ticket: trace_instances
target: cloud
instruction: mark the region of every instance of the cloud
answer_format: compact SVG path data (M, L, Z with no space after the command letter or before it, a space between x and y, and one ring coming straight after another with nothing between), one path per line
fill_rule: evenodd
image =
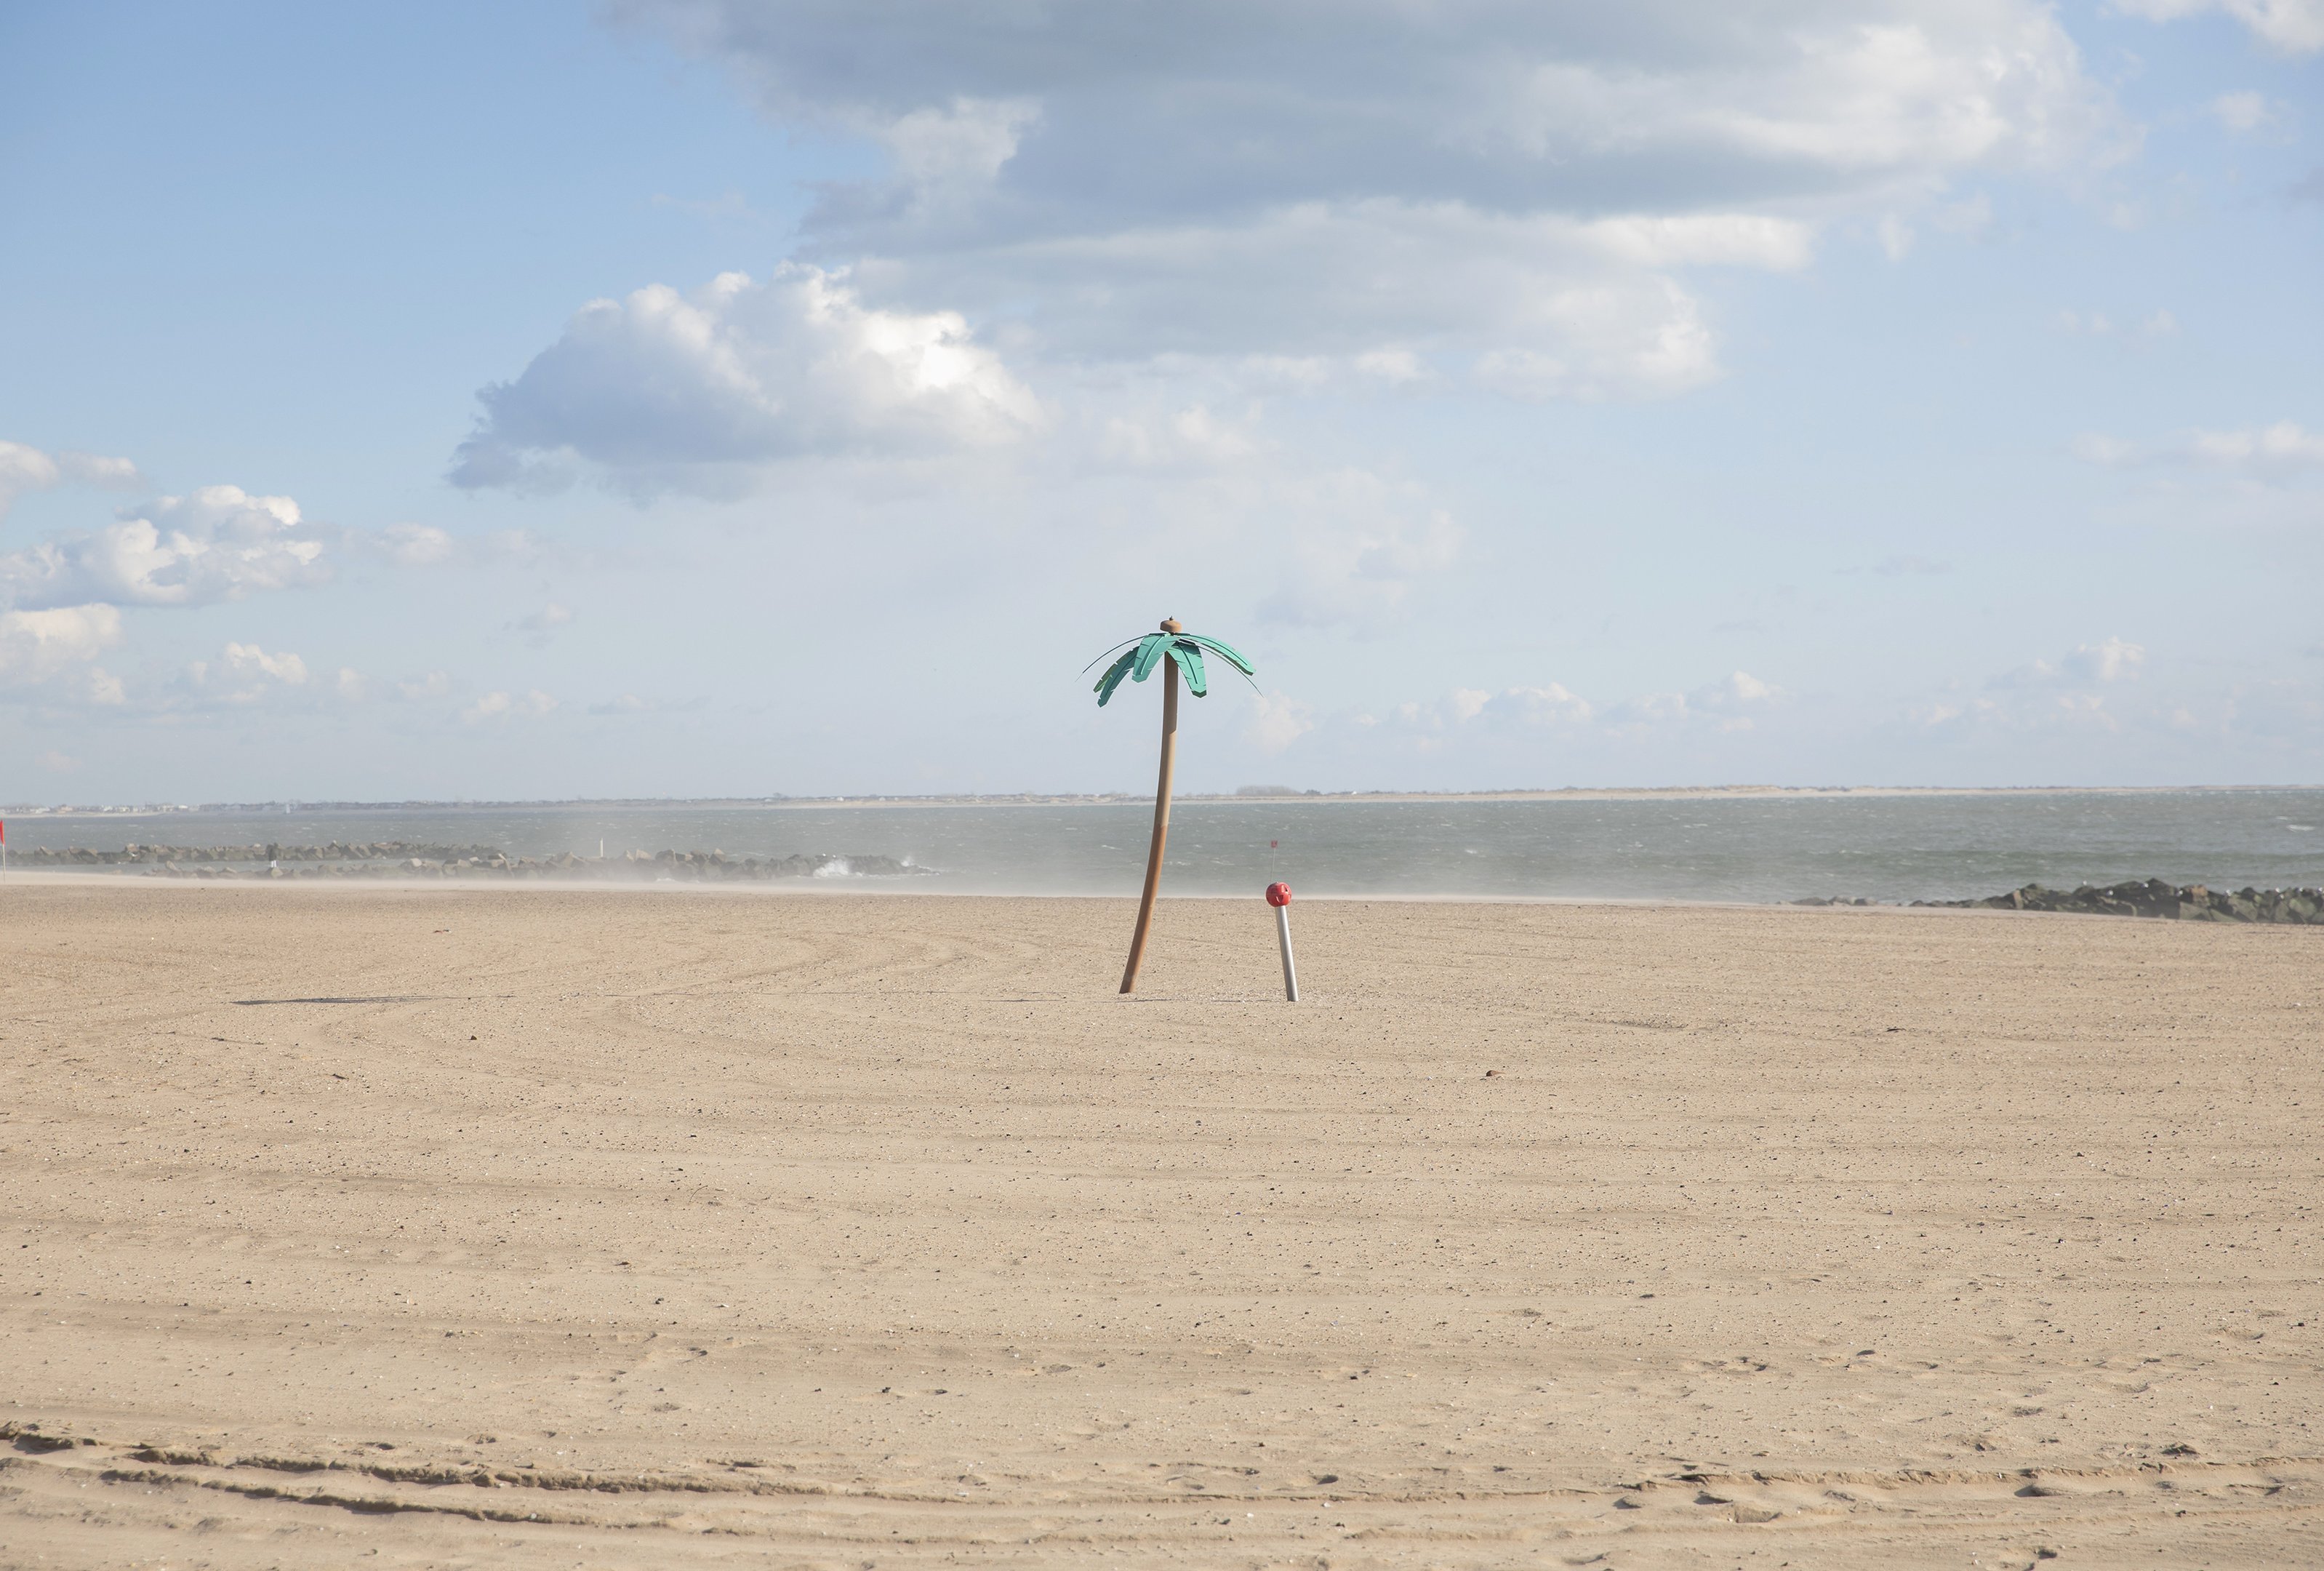
M1587 723L1597 714L1594 706L1554 681L1544 687L1513 687L1492 698L1478 707L1478 714L1489 715L1497 711L1516 723L1525 725L1569 725Z
M51 454L24 444L0 439L0 517L5 517L19 496L70 483L112 488L129 488L143 484L135 466L129 459L71 451Z
M401 567L415 568L439 565L451 559L456 550L455 542L448 531L435 526L407 522L390 525L379 531L378 543L391 561Z
M1884 0L1853 7L1791 0L1710 17L1686 0L1640 0L1614 14L1493 0L1450 10L1371 0L1323 9L1282 0L1081 7L977 7L832 0L622 0L615 13L666 31L687 51L728 64L775 119L876 133L898 150L893 180L924 181L926 162L909 159L916 125L949 152L938 161L1030 208L1099 205L1127 218L1223 206L1249 209L1355 189L1372 195L1448 194L1484 205L1605 208L1609 192L1653 190L1674 199L1753 199L1876 185L1985 161L2052 163L2102 130L2107 109L2082 77L2073 45L2046 8L2017 0Z
M212 700L235 706L247 706L262 702L285 690L308 688L311 679L304 661L296 653L281 652L271 654L258 645L229 642L216 660L193 661L188 669L187 685L193 693Z
M2184 453L2195 461L2248 473L2280 474L2324 467L2324 432L2309 432L2293 421L2284 420L2255 430L2197 431L2185 441Z
M2242 430L2190 431L2168 441L2144 446L2093 432L2076 438L2071 449L2083 461L2115 467L2172 463L2219 468L2254 478L2281 480L2301 472L2324 468L2324 432L2311 432L2289 419L2264 427Z
M2280 107L2272 104L2261 92L2248 90L2227 93L2215 99L2210 106L2212 112L2227 129L2237 134L2248 134L2276 123L2280 115Z
M847 265L869 301L940 302L978 317L1040 359L1124 361L1186 354L1250 363L1389 355L1522 398L1640 398L1683 393L1719 374L1716 332L1690 278L1702 268L1799 269L1825 218L1849 212L1910 216L1975 170L2080 171L2117 156L2132 140L2048 7L2028 0L1880 0L1855 8L1794 0L1708 16L1687 0L1646 0L1611 10L1488 0L1453 9L1370 0L1327 9L1286 0L1058 8L724 0L625 0L615 11L730 69L776 121L851 133L887 150L885 173L828 187L804 226L807 257ZM1976 197L1931 215L1941 227L1975 227L1990 207Z
M2166 728L2184 723L2185 711L2133 702L2126 709L2121 700L2133 692L2146 666L2145 648L2115 635L2095 643L2082 643L2061 656L2039 659L1987 678L1974 694L1956 687L1945 696L1915 703L1907 712L1914 725L1935 730L1989 730L2008 733L2123 731L2126 721L2160 721Z
M1250 696L1250 716L1242 734L1248 743L1264 753L1278 753L1317 726L1312 706L1280 693L1261 693Z
M1388 724L1397 729L1440 735L1474 725L1488 728L1572 726L1586 724L1598 716L1598 707L1557 682L1539 686L1517 686L1496 692L1489 689L1456 688L1435 698L1401 704L1388 713Z
M1097 442L1097 455L1104 463L1133 469L1202 469L1237 463L1260 453L1263 444L1254 431L1255 420L1239 424L1218 418L1205 406L1196 402L1163 420L1125 415L1109 418Z
M558 630L573 622L574 614L569 608L552 601L538 611L508 624L508 630L524 634L533 648L545 647Z
M2108 683L2135 675L2144 663L2144 647L2111 636L2097 645L2080 645L2063 661L2064 669L2074 677L2087 682Z
M2116 636L2094 644L2082 644L2055 661L2039 660L1988 679L1985 687L1995 691L2038 688L2085 688L2114 683L2137 676L2143 669L2147 656L2144 647Z
M2164 309L2157 309L2127 328L2118 324L2106 313L2093 311L2087 314L2071 310L2061 310L2057 319L2059 328L2065 333L2103 337L2134 333L2139 337L2152 338L2173 336L2179 331L2179 324L2173 313Z
M2275 50L2287 53L2306 53L2324 49L2324 0L2115 0L2119 10L2161 22L2215 12L2227 14Z
M370 682L352 669L317 672L299 654L229 641L217 656L188 662L173 678L144 687L134 700L123 681L94 663L101 653L122 643L122 613L111 605L92 605L0 614L0 687L17 690L17 698L61 699L131 709L142 717L265 708L306 711L364 702L370 695Z
M586 714L597 717L627 717L644 715L678 713L699 710L706 706L707 699L701 696L680 699L644 698L632 692L622 692L613 698L588 705Z
M1691 690L1645 694L1608 705L1596 703L1557 682L1491 689L1455 688L1434 698L1404 703L1379 716L1359 716L1358 724L1385 726L1427 752L1446 744L1458 734L1521 735L1546 730L1572 738L1593 736L1635 740L1654 733L1687 729L1738 732L1752 730L1756 713L1789 698L1785 690L1738 670L1727 679Z
M325 579L323 531L305 525L296 503L285 496L254 496L233 485L217 485L127 510L114 522L95 531L68 531L0 559L0 600L24 610L97 602L154 605L196 605L239 598L252 592L314 584Z
M1674 275L1677 269L1720 266L1790 272L1812 256L1812 230L1796 220L1733 213L1581 219L1553 214L1501 214L1457 202L1375 199L1357 202L1308 203L1220 223L1200 221L1109 234L1015 236L945 260L940 279L917 264L868 262L859 271L889 291L941 288L952 298L1038 300L1036 337L1052 354L1111 361L1178 356L1232 362L1345 361L1379 380L1416 380L1434 367L1523 396L1632 397L1681 393L1716 375L1715 341L1696 296Z
M1417 518L1398 514L1397 491L1367 472L1348 470L1316 481L1312 500L1322 501L1318 521L1295 528L1289 568L1281 585L1256 608L1261 621L1313 627L1351 623L1360 627L1398 621L1407 615L1410 592L1418 581L1452 565L1466 533L1443 509L1432 509Z
M123 641L119 610L109 605L91 604L0 613L0 683L14 688L44 682L91 662ZM100 685L112 680L97 672Z
M67 450L56 454L56 461L64 478L69 482L108 489L134 489L145 485L143 476L129 458Z
M1038 107L1027 100L955 97L946 106L918 108L866 129L890 152L895 172L890 192L905 198L906 209L918 216L991 184L1017 150L1025 129L1039 118Z
M1755 710L1789 698L1784 689L1738 670L1724 680L1688 691L1651 693L1613 706L1604 713L1605 725L1616 733L1635 735L1656 729L1706 724L1721 732L1742 732L1755 728Z
M56 485L60 478L58 466L47 454L30 447L10 441L0 441L0 514L4 514L19 494Z
M1347 355L1256 354L1226 363L1237 383L1254 391L1306 393L1353 388L1360 391L1406 388L1434 383L1440 374L1416 350L1407 347L1385 347ZM1165 368L1201 369L1199 360L1180 365L1181 356L1158 356L1155 364Z
M1013 441L1043 422L1039 404L956 313L881 310L865 307L844 273L788 264L761 283L739 272L723 274L688 295L659 284L586 306L514 381L483 389L484 419L457 452L450 477L460 486L549 489L569 482L586 465L622 489L733 494L753 488L763 466L804 456L909 456Z
M471 725L488 721L504 722L513 716L546 715L558 707L558 700L547 693L534 689L521 695L512 695L505 691L488 692L460 711L460 718Z

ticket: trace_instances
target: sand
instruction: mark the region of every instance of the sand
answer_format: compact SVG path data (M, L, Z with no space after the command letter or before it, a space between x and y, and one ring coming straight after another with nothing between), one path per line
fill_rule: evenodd
M1166 902L1140 994L1114 997L1127 903L721 892L159 888L13 881L1 889L0 1565L70 1566L2275 1566L2324 1563L2324 1260L2318 1244L2324 931L1974 912L1313 902L1295 907L1306 1002L1284 1005L1261 902Z

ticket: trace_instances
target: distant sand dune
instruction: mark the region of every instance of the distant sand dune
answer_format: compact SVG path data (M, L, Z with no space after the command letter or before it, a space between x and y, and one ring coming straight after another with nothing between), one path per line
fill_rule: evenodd
M1139 996L1113 997L1129 902L29 883L0 886L0 1566L1926 1566L2324 1564L2324 1272L2312 1131L2324 1098L2324 931L1982 912L1331 902L1296 908L1305 1003L1282 1004L1270 922L1259 901L1167 903Z

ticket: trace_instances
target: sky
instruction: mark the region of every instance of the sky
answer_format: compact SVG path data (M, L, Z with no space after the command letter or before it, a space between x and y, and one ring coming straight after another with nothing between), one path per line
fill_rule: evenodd
M610 5L0 4L0 801L77 803L1128 790L1150 788L1158 683L1095 704L1084 662L1173 615L1256 661L1184 709L1182 789L1459 790L1707 783L2021 785L2324 782L2324 0L1767 0L1600 5L1522 0L621 0Z

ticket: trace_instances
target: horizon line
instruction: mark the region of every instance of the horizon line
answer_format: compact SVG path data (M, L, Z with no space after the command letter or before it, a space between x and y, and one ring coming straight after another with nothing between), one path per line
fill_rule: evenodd
M0 803L0 816L60 817L86 815L114 818L261 812L583 808L787 808L909 806L1103 806L1152 802L1153 791L867 793L798 796L779 792L752 796L355 799L286 798L194 804L152 802L138 804ZM1467 790L1388 788L1338 790L1246 786L1231 792L1181 792L1174 799L1181 804L1512 801L1549 799L1795 797L2089 794L2144 795L2320 790L2324 783L2251 782L2153 785L2084 785L2056 783L2006 786L1922 784L1787 785L1763 783L1488 788Z

